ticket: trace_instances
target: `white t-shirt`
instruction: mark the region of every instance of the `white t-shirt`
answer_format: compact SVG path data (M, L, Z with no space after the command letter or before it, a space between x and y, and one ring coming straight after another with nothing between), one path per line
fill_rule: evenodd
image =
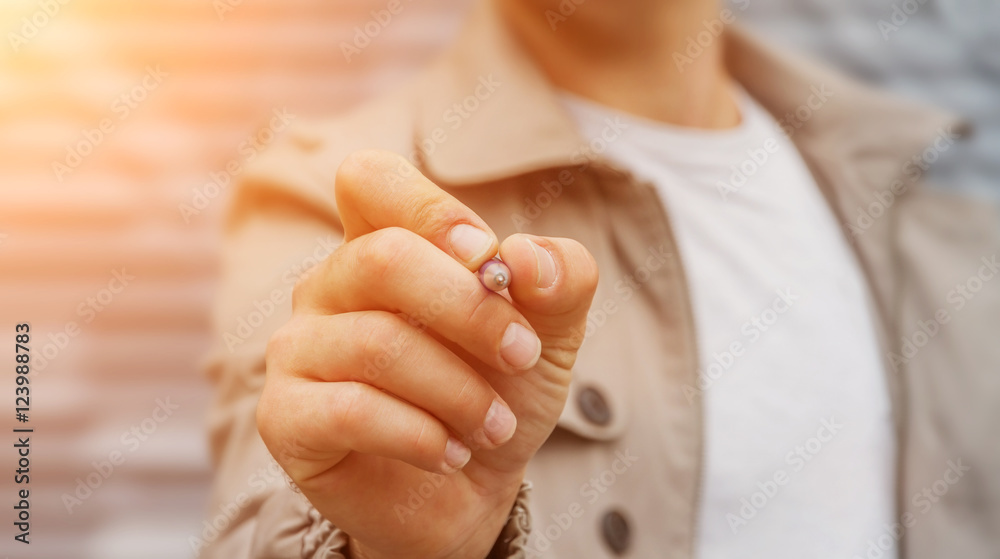
M586 139L597 139L618 118L619 137L605 143L604 156L655 187L671 218L690 288L699 349L701 385L706 415L706 457L698 522L697 555L704 559L744 557L779 559L863 557L867 548L893 521L895 447L885 375L879 351L867 287L857 262L815 182L795 148L770 115L745 93L738 91L742 122L735 129L705 130L676 127L625 114L567 94L562 99ZM892 559L895 549L881 556Z

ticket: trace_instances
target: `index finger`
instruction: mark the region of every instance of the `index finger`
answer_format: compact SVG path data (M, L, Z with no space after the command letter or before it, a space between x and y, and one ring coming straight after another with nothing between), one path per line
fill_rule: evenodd
M345 242L387 227L400 227L411 231L426 239L472 271L478 270L481 265L497 253L499 244L495 234L477 214L425 177L403 157L387 151L365 150L352 153L346 158L337 171L335 189L336 201L345 232Z

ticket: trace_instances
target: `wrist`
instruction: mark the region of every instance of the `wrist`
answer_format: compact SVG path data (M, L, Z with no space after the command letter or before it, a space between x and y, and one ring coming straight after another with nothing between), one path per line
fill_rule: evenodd
M492 507L474 530L472 537L461 547L448 555L449 559L455 559L471 557L484 558L490 557L506 527L520 493L521 481L511 490L499 498L496 505Z
M499 539L507 527L518 499L525 487L520 481L513 489L495 497L493 505L484 508L479 520L470 527L470 532L461 544L433 555L434 559L461 559L493 557L492 553L496 552ZM348 559L399 559L403 557L426 559L428 555L402 554L398 552L386 553L368 546L347 534L347 544L344 551ZM455 539L451 538L445 545L454 543ZM453 519L442 519L442 521L450 523ZM462 516L467 511L460 511Z

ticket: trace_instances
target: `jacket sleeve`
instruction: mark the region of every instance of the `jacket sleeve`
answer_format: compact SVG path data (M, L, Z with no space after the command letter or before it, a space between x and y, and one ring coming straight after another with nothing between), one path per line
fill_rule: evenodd
M248 534L250 550L246 555L226 555L235 552L244 544L236 539L217 547L217 557L226 557L328 559L349 559L347 535L319 514L300 493L290 489L275 492L265 499L257 514L252 532ZM530 484L524 483L520 490L507 522L487 559L523 559L529 533L530 519L527 504L527 496Z
M332 194L337 159L310 155L292 141L284 140L271 147L239 181L225 219L222 276L214 313L215 348L206 370L215 387L215 397L208 416L210 443L215 475L208 511L199 533L192 535L188 544L196 555L207 559L268 558L345 559L348 536L322 517L296 489L264 446L256 427L256 406L264 381L264 356L268 338L291 316L291 293L297 278L336 249L343 237ZM522 557L528 527L527 485L520 492L510 519L489 558Z

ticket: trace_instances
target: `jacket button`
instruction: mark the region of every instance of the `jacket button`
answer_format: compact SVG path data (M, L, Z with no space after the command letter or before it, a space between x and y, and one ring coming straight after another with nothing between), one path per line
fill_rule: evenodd
M621 555L628 549L630 542L630 528L626 519L620 512L613 510L604 515L602 522L602 531L604 539L609 548L617 555Z
M611 419L611 411L604 396L596 389L588 386L581 389L578 395L577 402L579 409L586 419L592 423L603 426L608 424Z

